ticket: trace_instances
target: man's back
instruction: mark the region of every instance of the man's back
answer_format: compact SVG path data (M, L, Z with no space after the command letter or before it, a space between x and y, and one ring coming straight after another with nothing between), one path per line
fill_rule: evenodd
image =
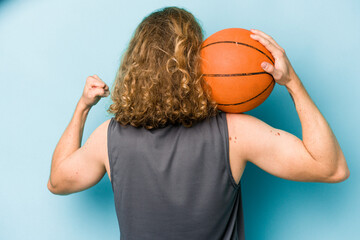
M109 161L111 180L121 236L124 239L244 239L244 232L240 185L235 182L231 174L229 159L228 130L225 112L221 112L216 116L198 123L191 128L187 128L181 125L169 125L164 128L149 130L121 125L112 117L108 130L108 143Z

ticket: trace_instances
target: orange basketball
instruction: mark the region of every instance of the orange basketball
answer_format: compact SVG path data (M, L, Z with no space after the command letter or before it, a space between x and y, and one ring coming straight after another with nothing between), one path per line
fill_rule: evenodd
M274 59L271 53L260 43L250 37L251 31L239 28L229 28L217 32L210 36L203 42L201 50L201 67L205 82L209 84L212 90L212 97L218 104L218 109L225 112L236 113L245 112L255 108L265 101L274 88L275 82L271 74L264 71L261 67L261 63L264 61L274 64Z

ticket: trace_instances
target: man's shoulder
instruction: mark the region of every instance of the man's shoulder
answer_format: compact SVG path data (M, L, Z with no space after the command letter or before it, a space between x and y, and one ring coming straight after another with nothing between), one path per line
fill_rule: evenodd
M94 134L98 135L98 137L105 136L107 136L107 132L109 125L111 121L111 118L107 120L102 123L94 130Z
M108 128L111 121L111 119L108 119L99 125L93 132L89 138L91 137L92 138L94 143L95 143L96 148L90 150L95 152L98 151L102 152L104 156L104 160L107 155L107 138Z
M265 124L261 120L255 117L248 114L242 113L226 113L227 122L228 126L228 131L229 137L236 137L236 142L237 142L236 146L239 146L244 151L246 151L242 148L246 148L246 145L251 141L256 141L256 138L261 137L261 133L264 128L263 125Z
M226 117L229 128L230 128L233 130L239 129L241 127L245 127L244 125L246 125L246 127L249 127L253 124L256 122L257 118L247 114L243 113L226 113Z

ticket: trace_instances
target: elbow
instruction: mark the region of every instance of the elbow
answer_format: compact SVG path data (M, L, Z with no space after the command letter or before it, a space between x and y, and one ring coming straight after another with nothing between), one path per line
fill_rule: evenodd
M61 190L58 185L55 185L51 183L50 179L49 178L47 185L48 190L52 193L56 195L68 195L68 193L61 191Z
M344 181L348 179L350 175L350 171L347 164L346 160L342 152L341 153L337 159L332 161L333 162L337 163L336 164L334 167L330 169L328 167L325 177L325 181L323 182L334 183L339 183Z
M345 167L339 167L333 174L328 177L328 183L339 183L344 181L349 178L350 174L350 172L347 166Z
M50 192L54 194L58 194L55 187L54 188L54 184L53 186L51 182L50 180L50 178L47 183L47 187Z

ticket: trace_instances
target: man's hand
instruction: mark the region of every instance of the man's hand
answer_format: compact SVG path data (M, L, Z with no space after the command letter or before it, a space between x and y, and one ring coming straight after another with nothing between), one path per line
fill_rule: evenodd
M107 97L109 94L109 87L96 75L92 75L94 76L90 76L86 79L86 83L84 88L83 93L79 101L79 102L83 107L88 109L97 104L101 97Z
M250 37L258 41L263 45L270 51L274 58L275 62L274 66L270 63L266 62L262 62L261 67L267 72L271 74L276 82L281 85L286 85L291 81L289 80L295 79L295 72L289 60L286 55L285 50L278 45L273 38L261 31L257 30L251 29L252 35L251 33Z

